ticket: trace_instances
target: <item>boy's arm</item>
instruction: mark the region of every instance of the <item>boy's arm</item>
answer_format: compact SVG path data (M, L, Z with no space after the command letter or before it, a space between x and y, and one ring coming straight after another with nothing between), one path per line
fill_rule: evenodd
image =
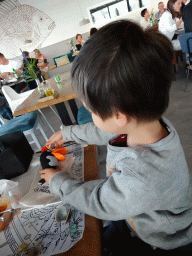
M65 172L57 172L51 179L49 183L51 192L60 196L64 204L69 204L73 207L87 214L101 219L110 220L115 220L126 219L150 210L158 201L156 193L148 186L131 174L131 172L126 174L122 172L118 172L114 173L106 180L94 180L86 182L78 181L74 179L70 178L69 174Z
M113 134L107 133L103 131L96 126L95 126L93 122L81 125L63 126L63 124L61 129L62 131L63 140L66 141L74 141L85 146L94 144L97 145L106 145L110 139L115 135Z

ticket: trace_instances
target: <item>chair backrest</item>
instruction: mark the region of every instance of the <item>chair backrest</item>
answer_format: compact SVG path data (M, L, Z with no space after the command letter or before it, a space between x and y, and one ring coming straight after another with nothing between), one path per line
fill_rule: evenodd
M18 94L9 86L3 86L2 89L2 91L12 111L12 101L19 99Z
M192 32L188 32L190 33L186 33L180 34L178 38L180 42L182 52L185 53L190 53L188 54L192 53Z
M13 113L14 113L15 109L28 97L29 97L29 95L35 90L32 90L19 94L14 91L14 89L13 89L9 86L3 86L2 89L2 91L4 95L7 100L10 107Z

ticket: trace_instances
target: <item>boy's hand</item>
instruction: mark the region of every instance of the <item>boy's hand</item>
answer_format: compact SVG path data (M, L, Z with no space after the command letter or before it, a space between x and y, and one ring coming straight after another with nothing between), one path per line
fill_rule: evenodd
M45 145L45 146L49 146L52 151L54 148L58 148L62 146L65 141L63 139L62 132L61 130L52 135Z
M54 175L54 174L62 170L61 169L59 166L57 169L50 168L44 169L40 171L41 178L44 179L48 184L50 180Z

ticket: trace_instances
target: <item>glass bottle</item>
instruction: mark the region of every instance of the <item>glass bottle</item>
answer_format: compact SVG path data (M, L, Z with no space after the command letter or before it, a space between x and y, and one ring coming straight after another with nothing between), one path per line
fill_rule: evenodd
M50 83L47 81L43 81L44 90L47 97L48 96L52 96L54 93L54 91L51 87Z
M12 67L13 73L15 78L18 78L19 77L17 71L13 68Z
M45 92L43 83L44 82L40 83L39 79L34 80L36 81L39 93L40 93L40 97L42 98L47 96L46 95Z

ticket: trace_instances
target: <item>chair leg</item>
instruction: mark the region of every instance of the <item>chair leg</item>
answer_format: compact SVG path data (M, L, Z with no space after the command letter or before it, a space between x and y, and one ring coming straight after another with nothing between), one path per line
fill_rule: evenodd
M55 133L54 129L52 127L43 113L39 108L38 110L48 125L53 132L54 133Z
M46 142L47 140L48 142L48 138L45 133L40 123L38 123L37 129L39 129L43 136Z
M173 74L175 82L176 80L176 64L173 65L174 70L174 74Z
M1 122L0 126L4 124L5 123L1 115L0 116L0 122Z
M58 114L52 106L49 106L51 109L55 114L56 116L57 114L57 117L61 120L60 116Z
M187 79L186 84L184 89L185 93L187 90L188 82L189 78L190 66L187 68Z
M34 143L36 143L38 149L41 149L42 148L38 139L36 135L35 135L32 131L30 135L32 136Z

